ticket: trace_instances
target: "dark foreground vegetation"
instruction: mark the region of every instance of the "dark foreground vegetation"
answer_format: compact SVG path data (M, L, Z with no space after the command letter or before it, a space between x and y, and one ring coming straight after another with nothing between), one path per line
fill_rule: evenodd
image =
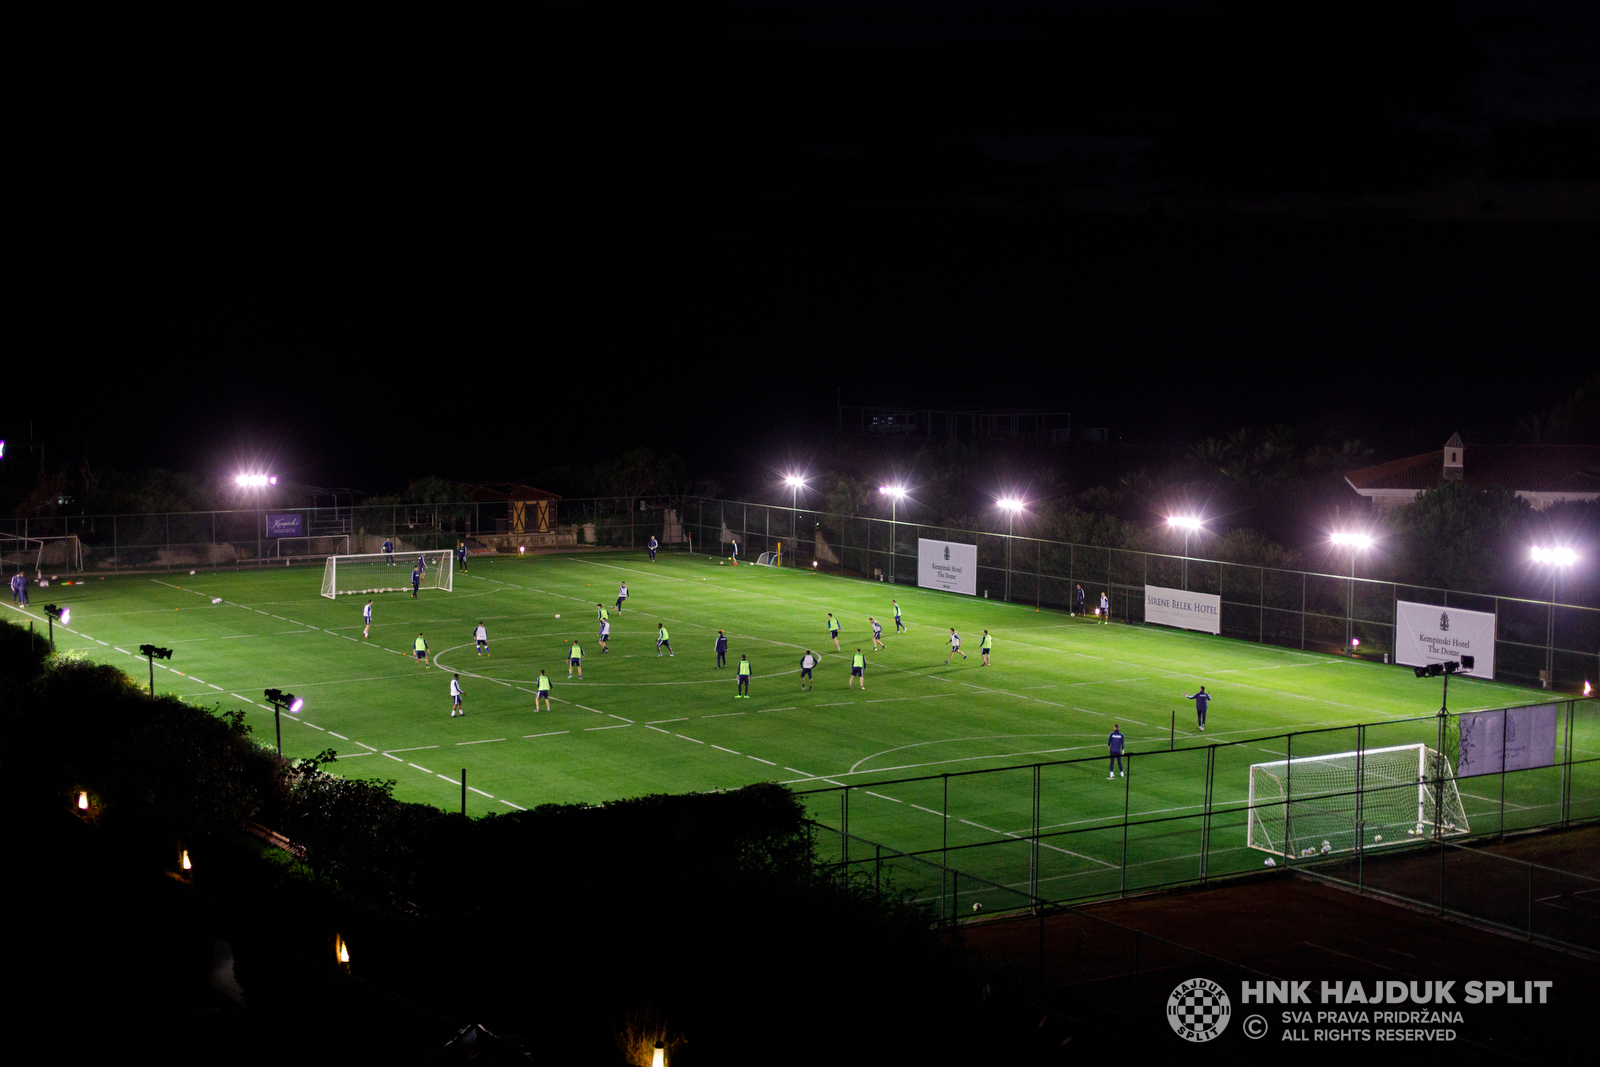
M800 809L786 789L764 785L722 795L653 796L597 807L553 806L475 820L392 799L388 783L351 781L324 773L315 761L285 762L250 737L239 716L149 696L118 669L47 654L42 638L0 625L0 784L11 820L10 919L4 936L14 992L7 1038L14 1049L66 1063L157 1052L168 1062L465 1062L465 1049L441 1050L461 1028L477 1023L502 1039L482 1062L644 1064L659 1039L673 1064L1030 1061L1035 1025L1027 984L978 964L911 906L816 873ZM253 823L295 843L294 854L246 831ZM348 946L349 965L336 961L336 938Z

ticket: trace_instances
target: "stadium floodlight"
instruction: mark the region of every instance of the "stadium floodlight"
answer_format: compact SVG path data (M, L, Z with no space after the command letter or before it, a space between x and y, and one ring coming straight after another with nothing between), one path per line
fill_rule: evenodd
M170 660L173 654L172 649L162 648L149 644L142 644L139 649L140 654L146 655L149 662L150 680L150 691L152 698L154 694L154 678L153 671L154 659L159 658Z
M64 627L70 623L70 607L59 607L53 604L47 604L42 608L48 619L49 640L51 651L55 651L53 632L53 625L59 621Z
M238 485L245 488L263 488L270 485L275 486L277 482L277 476L258 473L240 473L235 480Z
M1350 531L1337 531L1330 535L1330 542L1336 546L1350 549L1350 582L1347 599L1347 622L1346 647L1353 656L1356 643L1353 633L1353 599L1355 583L1356 554L1369 549L1373 546L1373 539L1367 534Z
M1008 521L1006 568L1004 595L1005 600L1009 602L1010 597L1012 570L1012 544L1014 529L1014 521L1017 513L1023 510L1026 506L1025 502L1020 498L1008 496L997 500L997 506L1007 513Z
M264 691L265 698L273 708L277 741L278 755L282 757L281 728L281 722L280 713L285 709L292 714L301 711L304 705L304 701L289 693L276 689L269 689Z
M1184 555L1182 575L1183 590L1187 591L1188 542L1191 534L1198 532L1202 529L1204 520L1196 516L1179 516L1168 516L1167 526L1183 529L1184 533Z
M785 484L791 488L791 545L797 546L798 541L797 534L797 497L799 489L804 488L806 484L806 480L804 476L796 474L785 475Z
M1553 646L1554 641L1555 602L1557 598L1557 583L1562 574L1563 569L1575 566L1578 561L1577 554L1570 548L1559 546L1554 547L1532 546L1531 556L1534 563L1550 567L1550 600L1547 610L1547 662L1542 681L1545 689L1553 688L1554 680Z
M907 490L902 486L879 486L879 494L889 496L891 500L891 524L890 581L892 585L896 580L896 561L898 553L897 526L897 503L907 495Z

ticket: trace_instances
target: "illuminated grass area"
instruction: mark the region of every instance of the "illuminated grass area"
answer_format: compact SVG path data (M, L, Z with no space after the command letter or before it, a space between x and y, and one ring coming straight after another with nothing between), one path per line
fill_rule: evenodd
M273 719L261 692L274 687L305 698L303 713L283 716L283 745L290 757L336 749L341 774L395 780L397 797L455 809L465 768L471 814L780 780L799 790L1086 757L1102 759L1041 772L1040 826L1083 833L1049 853L1054 863L1101 876L1121 866L1123 812L1195 814L1204 792L1205 751L1138 762L1139 752L1429 714L1438 708L1439 682L1417 680L1408 669L1152 627L1104 626L1055 612L906 587L666 553L656 564L634 553L475 558L450 593L378 595L371 640L362 639L361 597L322 598L320 564L240 572L122 576L34 591L34 618L45 599L72 607L71 628L56 627L58 649L83 652L147 679L140 643L171 647L176 655L156 670L156 689L227 709L243 706L259 740L273 741ZM950 779L951 818L944 818L944 780L851 792L850 832L908 850L1002 841L1032 826L1033 771ZM1250 763L1282 758L1270 745L1220 749L1214 776L1217 805L1243 801ZM1461 677L1450 686L1452 712L1534 702L1536 691ZM1130 850L1188 865L1198 822L1141 830ZM1106 780L1106 736L1120 722L1136 761L1132 782ZM1368 745L1434 741L1430 723L1369 731ZM611 652L599 650L595 603L612 608L622 579L631 591L623 613L612 612ZM1243 849L1243 814L1215 823L1212 850ZM806 647L822 655L814 691L801 692L797 664ZM1202 683L1214 694L1206 733L1198 734L1190 694ZM554 680L554 709L535 712L532 693L540 667ZM867 690L848 689L849 656L858 646L868 655ZM754 663L752 699L737 700L734 665L743 653ZM584 681L567 680L567 638L585 646ZM450 718L449 677L461 673L467 715ZM810 800L820 821L838 825L838 795ZM729 667L716 670L712 645L720 627L730 636ZM1354 748L1353 730L1315 741L1316 752ZM945 665L951 626L959 629L969 658ZM419 667L410 652L419 631L428 638L434 667ZM980 667L979 642L985 627L995 635L993 667ZM888 650L872 653L868 614L882 621ZM491 656L476 655L472 633L480 619L489 629ZM828 611L842 620L841 652L835 652L825 630ZM667 624L675 657L657 657L657 622ZM910 632L895 635L890 596L898 597ZM1499 794L1489 799L1462 784L1470 816Z

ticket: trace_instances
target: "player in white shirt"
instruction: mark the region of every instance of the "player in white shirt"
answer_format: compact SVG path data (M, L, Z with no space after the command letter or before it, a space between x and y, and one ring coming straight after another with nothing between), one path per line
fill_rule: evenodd
M629 596L625 581L619 585L619 590L616 602L616 610L620 613L623 609L623 603Z
M950 637L951 653L945 662L948 665L956 654L960 654L964 660L969 657L960 649L961 640L955 628L950 628Z
M488 644L488 637L486 627L481 620L474 631L474 637L478 655L489 655Z
M873 617L868 617L872 632L873 648L874 651L888 647L882 640L882 625Z
M452 700L451 717L464 716L464 711L462 707L463 692L459 679L459 674L455 674L452 678L450 684L450 693Z
M363 638L370 638L370 628L372 621L372 615L373 601L369 599L366 603L363 609L364 629L363 634Z
M801 661L800 667L801 689L806 690L814 688L813 670L817 662L817 657L811 650L807 649Z
M608 643L611 626L610 625L609 619L603 619L600 624L598 638L602 652L605 653L609 652Z

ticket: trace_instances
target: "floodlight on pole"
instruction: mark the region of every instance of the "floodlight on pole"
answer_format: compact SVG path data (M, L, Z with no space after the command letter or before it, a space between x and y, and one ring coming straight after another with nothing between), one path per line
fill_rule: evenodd
M906 497L907 491L903 486L880 486L879 490L880 494L889 496L891 500L891 545L890 560L891 566L890 583L894 583L896 578L897 536L897 505L900 499Z
M1554 688L1553 656L1555 605L1558 581L1565 569L1575 566L1578 561L1577 554L1570 548L1559 546L1551 547L1531 546L1531 556L1533 563L1550 567L1550 599L1547 618L1547 663L1542 682L1545 689Z
M59 621L64 627L70 623L70 607L59 607L53 604L47 604L42 608L48 619L49 640L51 651L55 651L53 632L53 625Z
M154 659L159 658L170 660L173 654L172 649L162 648L149 644L142 644L139 650L140 654L146 655L149 664L150 680L150 695L154 697L153 666Z
M235 480L237 485L244 488L263 488L270 485L274 487L277 483L277 476L257 473L240 473Z
M1194 516L1168 516L1167 523L1169 527L1181 528L1184 532L1184 556L1182 574L1182 581L1183 589L1187 592L1187 579L1188 545L1190 535L1201 530L1203 526L1203 520Z
M1015 515L1026 507L1025 502L1019 498L1013 497L1003 497L997 501L997 506L1007 513L1008 521L1005 588L1004 593L1005 599L1008 603L1010 599L1012 560L1012 545Z
M791 544L797 546L797 496L799 489L805 487L806 479L802 476L794 474L785 476L785 484L791 488ZM792 547L791 551L798 550Z
M300 712L304 705L304 701L289 693L276 689L269 689L264 691L265 698L273 708L278 752L282 757L281 728L281 720L280 713L286 709L292 714Z
M1347 630L1345 646L1346 651L1353 655L1356 646L1353 634L1353 597L1355 585L1355 569L1357 552L1371 549L1374 540L1369 536L1360 532L1337 531L1330 535L1330 542L1337 547L1348 548L1350 552L1350 582L1347 601Z

